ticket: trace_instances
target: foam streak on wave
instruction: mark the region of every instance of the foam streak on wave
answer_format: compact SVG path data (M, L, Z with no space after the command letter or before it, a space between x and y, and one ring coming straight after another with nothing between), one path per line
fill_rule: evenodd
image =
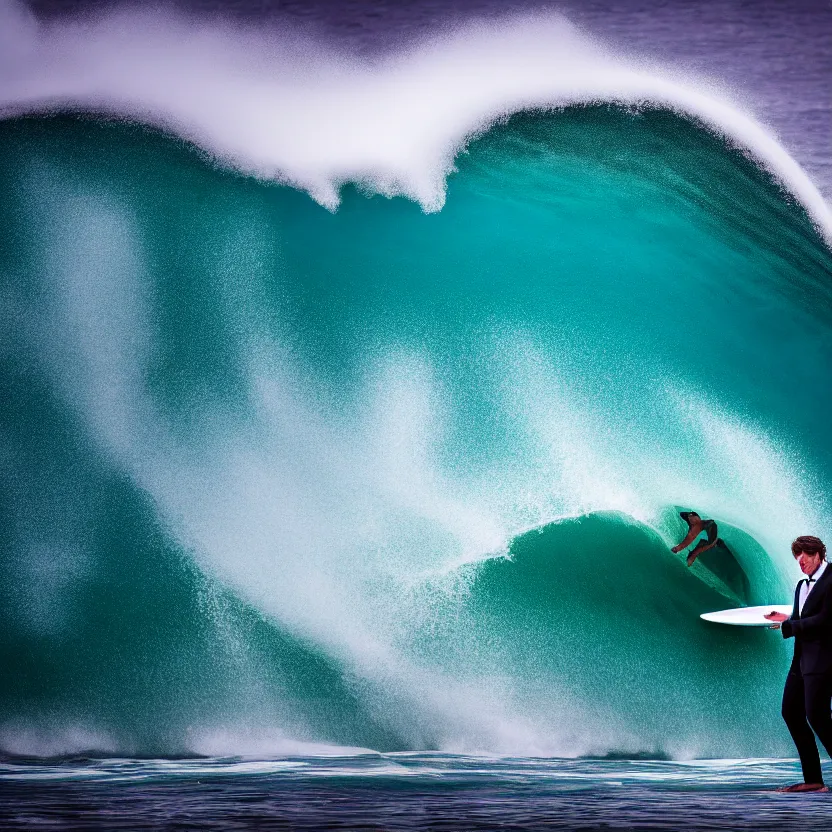
M360 62L286 30L261 31L176 17L169 13L118 12L89 22L40 25L19 6L2 1L4 59L0 60L0 109L8 115L64 108L76 108L108 112L172 130L236 168L264 178L277 178L308 190L322 204L335 208L341 182L358 180L383 193L405 195L419 201L426 210L438 210L444 202L444 180L466 138L517 110L604 101L640 106L655 104L694 117L748 152L801 201L828 241L832 240L832 212L813 183L769 131L718 91L611 53L558 15L523 17L492 24L471 25L392 58L374 63Z

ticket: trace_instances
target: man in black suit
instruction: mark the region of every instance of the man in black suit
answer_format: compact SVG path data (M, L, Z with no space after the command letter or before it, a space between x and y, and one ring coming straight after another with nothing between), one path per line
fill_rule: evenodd
M785 684L782 707L782 714L795 744L800 758L804 782L786 787L782 791L794 792L825 791L815 733L832 758L832 615L832 569L827 568L826 547L820 539L812 536L800 536L792 544L792 552L806 578L798 582L795 592L792 616L772 612L765 617L781 629L784 638L795 637L794 657Z

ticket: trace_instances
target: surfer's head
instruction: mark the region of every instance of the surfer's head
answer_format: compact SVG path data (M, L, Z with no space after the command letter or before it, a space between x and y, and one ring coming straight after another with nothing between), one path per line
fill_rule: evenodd
M805 574L812 575L826 556L826 548L823 542L819 538L812 536L801 536L794 540L791 547L793 555L798 561L801 571Z

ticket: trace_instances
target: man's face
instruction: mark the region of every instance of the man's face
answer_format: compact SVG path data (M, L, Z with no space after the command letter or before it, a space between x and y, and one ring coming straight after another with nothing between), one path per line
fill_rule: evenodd
M821 561L821 557L820 553L812 554L802 552L796 557L801 570L804 574L809 575L813 574L819 566Z

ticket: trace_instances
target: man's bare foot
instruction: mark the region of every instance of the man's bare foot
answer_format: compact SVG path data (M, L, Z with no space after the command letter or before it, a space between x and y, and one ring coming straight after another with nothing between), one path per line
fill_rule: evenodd
M823 792L827 792L830 790L822 783L799 783L777 789L778 792L787 793Z
M687 558L687 567L691 567L695 561L698 555L696 554L690 554Z

